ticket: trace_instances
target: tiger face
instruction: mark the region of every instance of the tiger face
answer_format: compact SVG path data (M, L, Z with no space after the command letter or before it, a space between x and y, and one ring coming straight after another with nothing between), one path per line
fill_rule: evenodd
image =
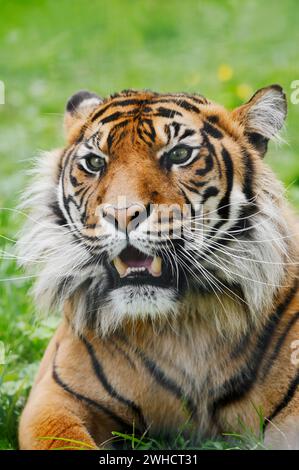
M207 294L227 293L242 298L251 297L252 308L259 308L266 299L264 290L256 288L253 296L251 283L245 280L253 275L264 282L274 278L276 283L283 274L278 267L275 273L264 266L252 266L244 244L261 236L274 237L276 221L265 216L272 207L280 188L274 177L262 160L267 148L268 140L276 135L282 126L286 115L286 102L281 87L274 85L258 91L249 102L231 112L199 95L179 94L159 94L148 91L125 91L103 100L90 92L78 92L67 103L65 122L68 144L65 149L44 157L39 165L37 181L31 188L30 204L35 206L35 216L40 224L26 231L21 244L22 257L30 261L45 260L36 288L36 294L50 305L68 300L72 303L79 329L84 325L108 329L129 318L154 318L176 314L187 299ZM257 247L255 255L275 260L281 247ZM247 263L241 262L241 255L248 259Z

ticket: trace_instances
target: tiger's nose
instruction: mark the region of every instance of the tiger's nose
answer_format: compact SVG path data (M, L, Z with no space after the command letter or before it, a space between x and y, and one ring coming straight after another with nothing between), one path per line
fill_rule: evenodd
M132 204L127 207L123 207L119 208L112 205L108 205L102 208L102 216L105 221L113 225L115 229L124 232L128 233L136 228L149 216L150 212L150 204L144 206L141 204Z

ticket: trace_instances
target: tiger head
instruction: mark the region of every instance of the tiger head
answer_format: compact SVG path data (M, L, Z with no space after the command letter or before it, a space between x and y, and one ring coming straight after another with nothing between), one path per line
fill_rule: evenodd
M149 91L124 91L103 100L93 93L82 91L71 97L67 104L65 119L67 143L64 149L44 154L37 164L35 180L25 195L23 202L33 208L19 245L21 263L37 269L36 295L47 307L70 301L78 330L86 326L106 331L131 318L159 318L177 314L188 301L199 303L201 297L227 295L243 300L255 314L270 302L284 274L283 268L284 244L281 240L285 228L281 213L283 204L282 191L279 183L263 161L269 139L277 137L286 117L286 98L280 86L272 85L256 92L249 102L231 112L199 95L185 94L160 94Z

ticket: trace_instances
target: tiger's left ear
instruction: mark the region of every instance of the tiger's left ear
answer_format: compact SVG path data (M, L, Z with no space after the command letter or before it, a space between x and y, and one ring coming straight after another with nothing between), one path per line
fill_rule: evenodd
M66 135L69 141L72 141L76 133L82 126L91 112L103 101L99 96L94 93L85 90L81 90L70 97L67 103L66 108L64 119L64 127Z
M279 132L283 126L287 112L287 105L286 96L281 86L275 84L258 90L247 103L239 107L232 111L232 116L244 126L244 131L252 145L256 148L263 158L267 150L268 141L273 138L279 141Z

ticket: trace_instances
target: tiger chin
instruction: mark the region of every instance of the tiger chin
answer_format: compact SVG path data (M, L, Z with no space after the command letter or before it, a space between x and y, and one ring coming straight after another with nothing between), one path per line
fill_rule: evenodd
M20 421L19 440L21 449L56 449L64 446L91 449L116 447L113 431L166 437L171 443L181 433L193 444L250 428L258 436L261 416L264 421L264 447L299 449L299 372L292 354L299 336L298 243L297 221L286 201L283 188L264 160L269 140L278 140L287 112L286 97L280 85L271 85L257 91L248 102L233 110L228 110L198 94L177 93L161 94L149 91L126 90L104 99L87 91L77 92L67 103L64 122L66 141L64 148L45 153L38 158L32 181L23 198L22 207L28 209L28 220L18 242L20 264L36 277L34 293L39 308L44 312L61 310L61 322L45 353Z

